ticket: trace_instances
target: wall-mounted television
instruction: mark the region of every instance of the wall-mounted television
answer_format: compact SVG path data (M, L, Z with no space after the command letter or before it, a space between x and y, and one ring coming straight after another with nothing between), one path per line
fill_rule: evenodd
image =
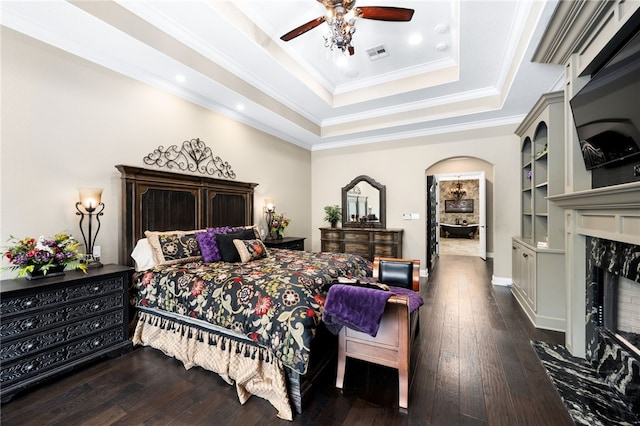
M625 163L633 159L640 159L640 32L636 31L635 35L614 55L570 101L571 108L580 142L580 146L585 165L588 170Z
M445 213L474 213L474 199L462 199L460 200L445 200Z

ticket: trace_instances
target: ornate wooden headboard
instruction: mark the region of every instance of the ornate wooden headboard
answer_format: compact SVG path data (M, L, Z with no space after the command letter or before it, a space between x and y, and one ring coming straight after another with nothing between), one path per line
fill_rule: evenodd
M155 170L117 164L116 168L120 171L123 185L122 191L123 242L118 260L122 264L133 265L133 260L130 255L137 241L143 237L146 230L159 231L204 229L208 227L227 226L240 226L253 224L253 197L256 184Z

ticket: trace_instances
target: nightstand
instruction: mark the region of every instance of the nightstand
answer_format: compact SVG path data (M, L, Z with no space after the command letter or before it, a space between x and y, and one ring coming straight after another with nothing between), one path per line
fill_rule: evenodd
M267 239L263 241L266 247L271 248L287 249L292 250L304 251L304 242L305 238L301 237L285 237L282 239Z
M90 269L86 274L80 271L65 271L64 275L32 281L17 279L0 281L0 362L1 396L2 402L9 400L15 393L54 376L106 355L118 355L131 349L128 328L128 289L133 268L119 265L106 265L100 268Z

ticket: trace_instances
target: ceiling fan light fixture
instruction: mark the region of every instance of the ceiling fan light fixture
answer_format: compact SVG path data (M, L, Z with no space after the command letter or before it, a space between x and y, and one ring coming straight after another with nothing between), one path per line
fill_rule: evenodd
M335 12L335 17L327 20L328 32L323 36L325 41L325 46L332 50L336 49L341 51L346 54L353 55L354 49L351 44L352 36L355 32L355 16L348 20L343 19L349 15L344 15L343 10L345 9L336 7L334 10Z
M326 22L328 30L323 36L325 41L325 46L332 50L337 49L348 55L353 55L355 50L351 43L352 36L355 32L355 19L359 18L383 21L408 22L412 19L414 10L405 8L381 6L371 6L355 7L355 0L317 0L324 4L327 9L326 15L314 19L292 30L280 37L281 40L287 42Z

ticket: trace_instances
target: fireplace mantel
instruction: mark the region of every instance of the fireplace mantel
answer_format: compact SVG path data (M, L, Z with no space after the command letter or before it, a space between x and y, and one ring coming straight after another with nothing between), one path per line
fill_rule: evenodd
M577 234L596 237L633 244L640 245L640 181L618 185L553 196L548 198L567 211L575 212L567 217L567 223L570 227L572 220Z
M590 210L611 209L626 209L633 208L640 209L640 181L612 186L557 195L548 197L550 201L565 209L573 209L577 210L586 209Z

